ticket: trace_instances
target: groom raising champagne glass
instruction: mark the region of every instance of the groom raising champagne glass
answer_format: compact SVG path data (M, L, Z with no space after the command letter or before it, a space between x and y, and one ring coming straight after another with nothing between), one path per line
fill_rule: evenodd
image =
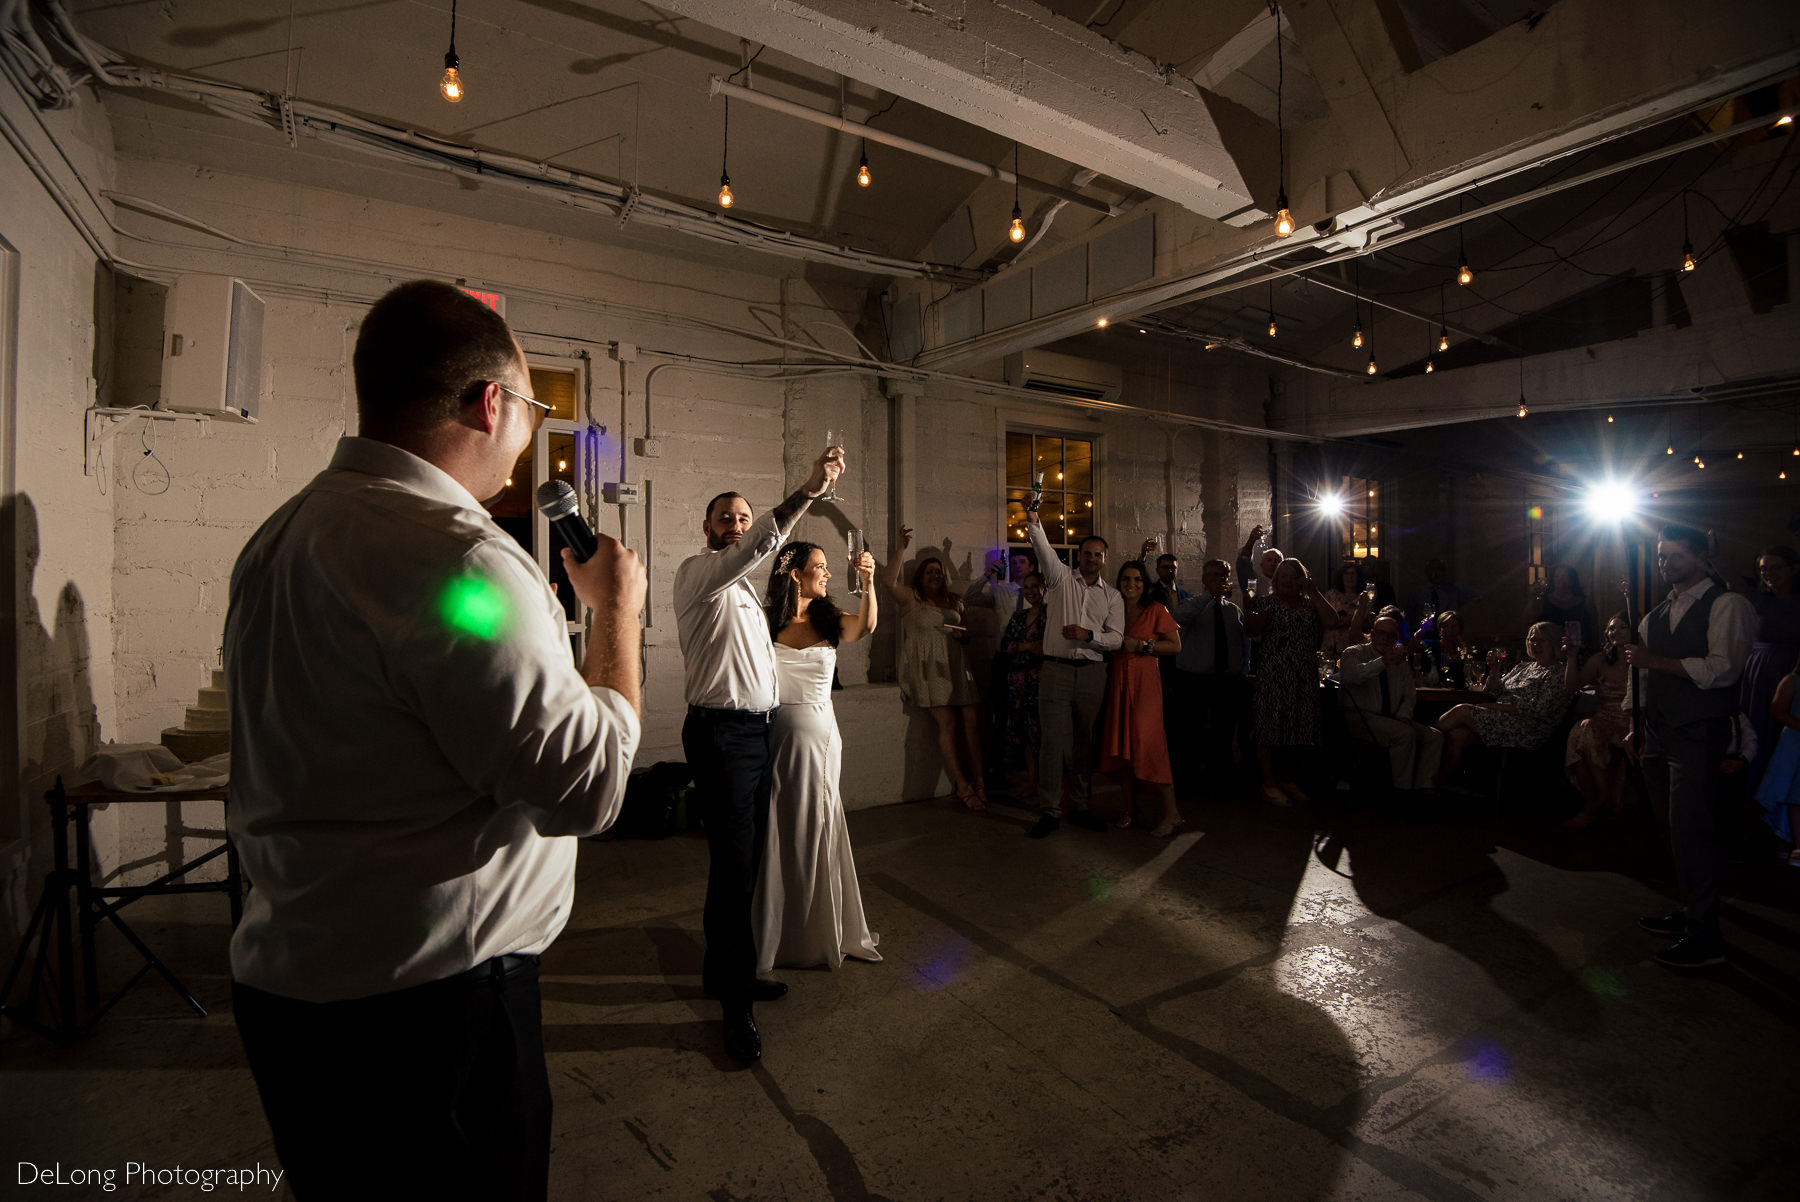
M831 487L844 468L843 449L833 444L819 456L806 483L759 520L741 493L728 490L711 499L702 522L707 549L682 562L672 592L685 671L688 714L683 727L683 746L701 804L709 844L710 866L703 922L706 946L702 974L704 992L722 1001L726 1053L746 1066L761 1058L761 1043L751 1003L776 1000L788 992L785 983L758 979L751 907L764 853L770 792L771 720L777 701L776 666L766 620L750 579L781 546L808 505Z

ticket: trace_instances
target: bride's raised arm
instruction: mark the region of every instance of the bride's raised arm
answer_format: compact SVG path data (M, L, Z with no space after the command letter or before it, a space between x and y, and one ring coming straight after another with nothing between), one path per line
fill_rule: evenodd
M862 589L862 604L860 612L843 616L840 642L854 642L873 632L877 624L877 590L874 585L875 562L871 553L865 551L860 555L855 570Z

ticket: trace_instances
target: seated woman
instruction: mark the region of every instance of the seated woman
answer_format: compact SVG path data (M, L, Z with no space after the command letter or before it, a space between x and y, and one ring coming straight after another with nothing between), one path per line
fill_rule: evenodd
M1562 626L1549 622L1538 622L1530 628L1526 641L1527 660L1501 676L1499 668L1504 656L1497 650L1489 652L1486 692L1499 700L1494 704L1462 704L1452 707L1434 724L1446 735L1437 784L1441 785L1452 777L1466 749L1477 746L1534 750L1545 746L1569 704L1560 657Z
M1425 685L1461 689L1468 688L1464 662L1465 652L1473 653L1464 636L1464 624L1460 614L1454 610L1442 611L1435 619L1427 619L1428 629L1425 642Z

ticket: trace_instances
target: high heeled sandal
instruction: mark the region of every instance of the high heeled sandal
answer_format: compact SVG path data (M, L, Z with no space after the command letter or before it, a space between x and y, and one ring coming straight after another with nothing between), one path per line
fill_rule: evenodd
M975 786L965 783L958 791L957 795L959 804L972 813L984 813L986 809Z
M1185 819L1177 818L1172 820L1167 820L1148 831L1152 838L1170 838L1181 827L1185 825Z

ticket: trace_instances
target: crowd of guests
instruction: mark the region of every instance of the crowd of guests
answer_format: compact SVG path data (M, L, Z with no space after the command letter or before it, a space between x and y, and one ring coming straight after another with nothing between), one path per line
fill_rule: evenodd
M1532 589L1521 616L1524 655L1472 645L1460 610L1476 597L1451 579L1445 560L1434 556L1405 607L1363 561L1345 561L1321 587L1302 562L1265 545L1258 526L1232 563L1208 559L1195 592L1182 585L1179 558L1146 539L1136 558L1108 573L1106 539L1088 537L1065 567L1033 521L1029 547L1013 549L956 597L936 556L917 562L910 586L898 578L910 531L902 530L889 563L888 585L908 616L899 673L905 696L937 718L943 764L964 806L981 810L997 782L1010 780L1042 813L1033 835L1043 838L1065 821L1098 830L1108 824L1088 811L1092 771L1116 777L1124 804L1110 821L1167 836L1183 823L1174 796L1203 782L1238 782L1252 766L1261 800L1280 806L1311 800L1296 777L1302 751L1322 748L1333 698L1346 735L1386 752L1391 788L1407 793L1453 788L1470 752L1484 748L1555 756L1582 806L1564 825L1584 829L1622 813L1631 794L1631 667L1627 650L1641 639L1624 611L1601 616L1573 566L1555 564ZM1748 600L1755 633L1746 663L1730 677L1737 701L1722 773L1768 808L1770 828L1791 848L1800 804L1800 715L1794 683L1800 652L1800 555L1781 545L1759 554L1755 576L1721 586ZM967 650L966 609L993 608L1000 633L989 688L991 740L983 745L981 695ZM1419 688L1428 689L1429 712L1421 712ZM1321 681L1334 689L1322 708Z
M1324 583L1253 530L1233 565L1216 558L1203 564L1199 591L1182 587L1179 559L1147 540L1136 558L1107 575L1108 541L1090 535L1065 566L1031 514L1029 541L954 598L934 557L917 564L911 586L899 584L898 554L891 557L889 583L906 611L935 610L907 627L900 679L908 697L937 716L944 764L964 804L978 810L988 803L975 676L964 655L966 607L993 607L1003 621L991 690L994 767L1018 781L1040 811L1031 836L1048 837L1065 822L1094 830L1141 825L1166 838L1184 823L1175 796L1205 782L1228 793L1253 764L1260 798L1280 807L1310 800L1295 775L1327 741L1327 725L1385 752L1388 788L1438 800L1471 790L1458 777L1478 749L1525 753L1528 763L1564 776L1581 801L1566 827L1588 828L1620 814L1642 787L1670 841L1687 908L1643 921L1644 929L1677 941L1657 958L1680 968L1720 962L1716 904L1722 797L1755 798L1788 863L1800 867L1800 557L1786 545L1764 549L1751 576L1729 582L1711 566L1718 556L1707 533L1678 525L1662 529L1656 559L1667 595L1639 621L1595 606L1572 565L1554 565L1533 588L1521 616L1524 656L1470 643L1462 610L1477 598L1453 581L1441 556L1427 562L1423 583L1405 604L1361 562L1342 563ZM1106 820L1090 811L1092 772L1116 776L1122 804Z

